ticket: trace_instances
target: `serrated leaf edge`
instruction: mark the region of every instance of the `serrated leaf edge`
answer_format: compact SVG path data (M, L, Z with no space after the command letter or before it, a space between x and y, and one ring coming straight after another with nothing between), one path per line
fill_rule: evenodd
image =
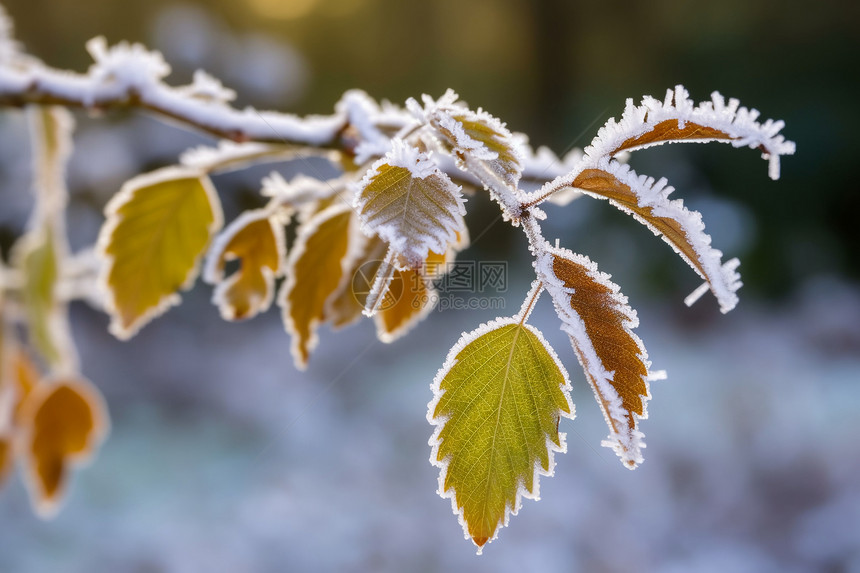
M457 507L456 491L453 487L446 493L444 485L450 460L437 461L438 451L441 444L439 437L448 419L447 417L435 418L434 412L444 392L440 387L443 379L457 363L457 355L478 338L507 325L515 325L524 327L534 334L553 360L564 378L564 384L561 388L568 404L569 413L559 409L560 417L575 419L575 407L571 398L572 387L568 373L552 347L536 327L522 323L519 315L513 317L500 317L482 324L477 328L467 333L462 333L458 341L449 351L443 366L439 369L430 386L433 396L428 405L426 419L435 429L427 444L431 446L430 464L440 469L437 492L440 497L451 500L452 511L463 529L465 540L471 540L463 509ZM514 506L510 507L506 505L504 518L485 545L496 539L503 528L508 526L510 517L517 514L522 505L522 499L540 500L540 476L553 477L556 463L554 459L554 453L567 453L566 432L558 432L559 445L555 444L548 434L544 437L549 459L547 471L541 467L540 460L536 460L533 470L534 491L529 493L521 482L518 486ZM478 546L478 555L482 552L484 546Z

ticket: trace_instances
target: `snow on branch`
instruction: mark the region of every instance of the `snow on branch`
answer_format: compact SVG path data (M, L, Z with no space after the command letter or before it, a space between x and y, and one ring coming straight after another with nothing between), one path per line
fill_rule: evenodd
M348 122L342 111L329 116L310 116L303 118L288 114L257 110L253 108L237 109L227 104L235 94L208 74L198 73L190 86L172 87L161 82L170 72L170 68L158 51L149 51L140 44L121 43L109 48L104 38L99 37L88 41L87 48L95 61L86 74L66 72L35 63L24 66L0 65L0 105L22 106L29 104L56 105L100 109L134 107L146 109L219 137L233 140L300 144L318 146L336 146L338 135ZM8 44L0 30L0 52Z

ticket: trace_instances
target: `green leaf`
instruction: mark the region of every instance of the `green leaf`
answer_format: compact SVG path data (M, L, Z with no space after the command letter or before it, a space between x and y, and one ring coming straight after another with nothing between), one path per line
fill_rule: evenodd
M99 237L100 254L105 260L102 282L108 292L107 309L111 316L111 332L121 339L130 338L146 323L180 301L177 290L190 288L197 276L201 258L213 235L223 225L220 202L208 177L193 169L167 168L129 180L106 207L106 220Z
M55 292L58 275L58 263L55 243L52 239L52 233L46 228L45 232L26 235L16 247L15 260L23 273L24 281L22 292L30 342L37 350L45 361L51 364L60 362L62 353L53 328L58 310L56 305Z
M558 432L559 417L573 417L568 376L555 354L537 330L516 317L496 319L461 337L437 375L432 386L435 396L428 409L428 420L437 428L429 443L434 447L430 462L440 468L439 493L444 498L451 498L454 512L459 515L466 535L480 548L495 536L499 527L507 524L508 515L518 513L521 497L538 498L538 475L551 475L554 467L553 452L565 452L564 434Z

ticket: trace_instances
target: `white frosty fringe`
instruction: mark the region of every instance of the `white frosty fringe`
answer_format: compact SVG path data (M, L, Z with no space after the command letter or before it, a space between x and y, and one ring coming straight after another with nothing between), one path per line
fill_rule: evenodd
M623 184L628 186L636 197L640 206L651 207L653 216L673 219L681 225L687 240L696 253L699 263L704 270L704 275L695 265L672 241L649 222L620 204L610 199L610 203L634 217L667 243L707 282L719 303L721 312L726 313L732 310L738 303L737 291L742 285L739 274L735 271L737 265L721 264L722 252L711 246L711 238L705 231L704 223L700 212L688 210L681 199L669 199L670 194L675 190L664 177L655 182L653 178L637 174L628 166L604 157L592 165L585 167L599 169L611 175ZM582 190L583 194L602 199L607 199L598 193Z
M80 469L88 465L110 432L111 426L107 405L98 389L88 380L77 374L72 378L66 374L49 377L33 388L23 405L24 411L22 417L26 419L34 419L35 411L54 390L58 384L63 384L74 388L76 392L84 396L87 403L92 405L93 429L88 437L88 441L83 451L67 455L66 460L76 469ZM41 488L41 482L35 462L31 457L32 448L28 446L32 438L32 423L22 427L16 438L16 450L23 453L24 461L21 465L23 470L23 480L30 497L32 505L38 517L44 520L51 520L56 516L65 501L67 490L72 478L71 467L60 483L53 500L47 499Z
M376 315L380 306L389 290L396 268L395 264L396 252L394 248L389 248L384 259L377 270L375 277L365 301L365 308L361 313L368 317L372 317Z
M202 278L206 283L215 285L211 301L218 308L222 318L227 321L236 319L224 297L226 293L240 277L244 269L240 269L225 279L224 270L221 260L228 261L236 259L235 255L223 252L236 235L252 223L263 220L268 221L274 237L278 256L278 268L274 271L267 266L260 267L266 286L267 296L251 308L252 316L269 310L274 297L274 280L282 274L286 252L285 237L282 229L272 217L276 203L270 203L269 207L244 212L227 226L216 238L209 249L203 268Z
M391 147L391 141L378 126L379 122L389 119L392 115L390 106L387 108L388 112L384 114L378 103L362 90L348 90L342 97L336 106L336 111L346 116L348 122L357 132L359 136L359 142L355 149L355 162L361 165L374 156L381 156L388 152ZM405 117L404 112L399 113Z
M480 108L476 112L457 101L458 95L450 88L438 101L425 94L421 97L424 103L423 109L414 99L407 100L407 109L421 122L433 126L437 133L451 145L456 153L464 158L463 168L475 175L503 207L509 216L517 212L519 205L518 183L522 173L524 158L524 153L521 145L522 139L514 136L500 120ZM472 121L484 124L497 133L491 137L510 148L515 160L514 167L516 172L510 181L506 180L506 174L498 172L497 167L487 163L498 159L498 153L490 150L484 143L473 138L466 131L462 121Z
M97 280L97 288L103 295L105 309L111 317L109 331L120 340L129 340L145 325L182 301L180 295L175 292L163 296L157 305L148 310L127 328L123 327L117 313L116 300L108 282L115 258L106 253L113 233L121 221L119 210L122 206L131 201L139 190L170 180L192 178L197 178L201 183L213 213L213 220L208 229L210 237L221 229L223 222L223 213L217 193L208 176L199 170L185 167L174 166L139 175L127 181L111 199L104 208L105 221L101 228L96 244L96 252L102 263L100 275ZM179 290L190 290L199 275L202 257L198 257Z
M668 90L663 102L646 95L639 106L634 105L632 98L627 100L625 109L619 121L612 118L598 131L598 135L585 150L586 155L594 159L611 156L626 141L640 136L652 130L658 124L667 120L677 120L680 129L688 122L719 130L730 136L730 140L713 139L683 140L689 142L725 141L736 147L764 148L763 157L769 160L769 175L771 179L779 179L779 156L795 153L795 143L787 140L779 133L784 126L784 121L768 119L763 123L758 123L759 111L741 106L739 100L732 98L726 103L725 98L716 91L711 94L711 100L696 105L685 88L680 85ZM636 148L662 144L666 142L653 142Z
M429 155L396 138L393 142L392 149L385 156L376 161L366 173L360 182L349 185L354 194L353 207L360 215L363 211L364 203L362 196L363 190L373 183L383 165L407 169L413 178L418 179L434 178L437 186L447 194L446 200L437 202L443 208L446 216L438 221L423 222L422 229L413 224L402 225L404 217L414 218L414 214L404 213L380 222L367 221L365 216L360 216L362 231L368 236L378 235L415 268L428 257L430 250L439 253L445 252L449 244L455 242L458 223L462 222L465 208L461 187L454 184L447 175L442 172L431 159Z
M280 173L274 171L262 179L261 195L271 198L282 205L298 208L321 200L330 198L344 191L349 178L342 176L325 180L316 179L300 173L287 182Z
M386 163L394 167L401 167L409 170L414 178L424 179L432 175L441 175L437 167L428 154L422 152L415 147L408 144L403 141L398 139L393 141L391 149L382 160L377 161L371 168L372 171L376 171L380 165Z
M68 110L58 107L28 108L28 115L33 148L32 167L34 175L33 193L35 197L35 205L27 233L12 252L12 260L19 260L51 238L59 276L68 262L70 251L66 231L65 210L68 199L68 192L65 178L67 166L73 150L72 137L75 125L73 117ZM47 314L47 325L58 354L58 363L50 365L53 372L73 372L78 370L79 358L74 342L68 317L68 310L60 291L60 275L53 287L53 303ZM44 135L50 131L51 146ZM21 268L20 262L14 267Z
M336 203L316 214L300 226L292 248L289 253L283 272L286 278L277 296L277 304L282 310L283 323L286 331L291 336L291 352L296 368L300 370L306 369L307 363L301 355L299 348L300 342L298 331L291 314L289 295L296 285L297 281L295 266L306 252L308 240L316 233L323 224L334 217L350 212L350 205L343 203ZM361 253L362 242L359 238L356 217L351 217L349 225L347 249L340 262L341 270L341 281ZM319 341L317 330L322 321L318 318L312 320L308 328L310 335L307 344L308 357L312 354ZM329 296L337 292L336 287Z
M243 169L254 163L263 162L272 162L287 159L291 159L297 156L306 157L306 154L282 145L253 142L247 142L239 143L228 140L220 140L216 147L200 146L189 149L182 153L179 160L180 164L205 171L222 173L228 171ZM329 158L332 153L323 151L312 155Z
M457 356L471 343L490 332L511 324L520 324L520 316L500 317L481 325L476 329L467 333L462 333L457 343L452 347L430 386L433 397L428 405L427 420L435 429L428 443L431 447L430 463L440 469L437 493L444 499L450 499L453 513L457 516L464 533L464 539L471 540L462 509L457 507L455 488L445 491L444 484L450 459L438 460L438 450L441 443L439 436L448 419L443 417L435 418L434 412L444 392L440 387L443 379L457 363ZM518 486L514 506L506 506L504 518L495 531L493 537L488 540L487 545L497 538L502 528L507 527L511 515L516 515L521 507L523 498L535 500L540 500L540 476L553 477L555 467L554 452L567 453L566 433L558 432L560 446L555 444L549 435L545 436L549 462L547 470L542 469L539 458L535 463L533 471L533 493L526 490L523 481ZM569 376L558 356L539 330L528 324L522 325L535 335L551 357L563 376L564 382L562 389L570 414L558 409L559 416L571 419L575 419L575 407L571 399L572 388ZM480 556L486 544L478 547L477 552Z
M644 460L641 450L645 448L644 435L639 429L639 420L647 419L647 401L650 397L649 381L658 373L652 373L647 353L641 340L632 330L638 326L637 312L629 306L627 297L620 293L619 287L611 281L609 275L598 270L597 265L585 256L576 254L569 250L550 246L546 242L535 261L535 268L553 299L557 313L562 321L561 329L570 336L573 348L587 376L610 429L610 435L600 444L613 450L628 469L635 469ZM626 317L622 325L625 331L637 345L641 359L648 373L643 379L647 394L641 396L643 411L642 415L633 413L635 425L632 431L628 428L627 413L623 408L621 397L612 385L614 373L606 370L587 332L584 322L570 305L570 295L573 289L566 287L553 271L553 259L557 256L567 259L586 268L588 275L597 283L611 290L615 310Z
M302 118L292 115L247 108L240 110L231 107L219 99L202 99L196 94L189 94L187 87L170 87L161 81L171 70L159 52L149 51L139 44L122 43L110 48L103 38L95 38L86 45L95 61L86 74L76 74L34 64L22 67L0 66L0 98L34 94L62 101L76 102L85 107L106 107L112 104L122 104L134 96L144 107L177 119L188 121L225 137L244 140L279 141L311 145L324 145L332 143L346 123L346 116L340 112L330 116L310 116Z
M419 311L412 315L402 324L390 331L385 331L384 321L382 312L378 311L374 313L374 320L377 336L380 341L384 343L389 344L408 334L415 326L426 318L435 308L438 302L438 295L435 288L430 284L426 284L425 299L422 306ZM407 285L404 285L403 297L407 294Z

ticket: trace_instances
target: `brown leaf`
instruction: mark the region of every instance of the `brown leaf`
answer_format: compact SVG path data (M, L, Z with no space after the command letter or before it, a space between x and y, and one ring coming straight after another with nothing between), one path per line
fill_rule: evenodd
M641 433L638 429L638 420L647 417L645 403L649 397L648 380L650 363L641 341L632 331L638 324L635 311L630 308L617 286L586 257L561 249L548 249L550 279L546 282L563 322L563 330L570 336L573 347L603 411L610 430L609 444L630 469L641 463Z
M626 166L614 161L602 160L597 168L585 169L573 180L573 186L592 196L609 200L615 206L632 215L665 241L708 283L718 300L722 311L727 312L736 306L738 300L735 291L742 285L732 265L723 265L721 261L722 253L711 247L711 239L705 232L701 216L698 212L688 210L680 200L671 200L667 197L674 190L663 180L658 182L638 176Z
M736 139L727 133L716 128L689 122L684 122L683 127L679 126L679 120L671 119L659 122L650 130L636 137L632 137L624 141L615 149L614 153L648 147L654 145L671 142L703 142Z

